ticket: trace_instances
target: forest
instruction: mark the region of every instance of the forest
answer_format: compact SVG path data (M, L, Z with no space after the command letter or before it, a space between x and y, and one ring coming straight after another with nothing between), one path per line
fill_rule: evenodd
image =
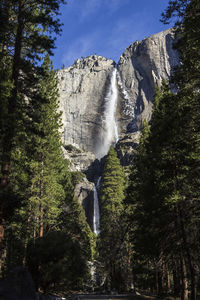
M66 2L62 0L0 0L0 154L1 172L0 195L0 277L5 278L10 271L17 266L25 266L33 277L37 290L46 293L91 292L95 290L99 293L115 291L119 292L144 291L160 296L169 295L186 300L197 300L200 296L200 55L200 0L170 0L168 6L161 16L161 21L165 24L173 23L176 40L174 47L179 51L181 65L175 69L169 83L163 80L162 87L155 86L155 92L152 117L150 123L144 122L141 136L132 165L124 170L116 151L112 145L105 158L100 187L100 206L101 222L99 235L94 234L86 220L84 210L74 193L75 186L83 174L70 171L70 162L63 157L61 134L61 114L58 109L59 105L58 80L50 58L56 46L56 35L61 34L62 26L59 19L60 6ZM90 267L95 268L95 280Z

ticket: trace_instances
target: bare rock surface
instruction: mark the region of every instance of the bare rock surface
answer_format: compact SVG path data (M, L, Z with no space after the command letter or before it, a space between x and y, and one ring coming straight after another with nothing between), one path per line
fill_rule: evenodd
M93 153L84 151L72 145L66 145L63 149L64 157L69 160L70 164L71 171L74 172L83 173L82 179L77 183L75 187L74 194L78 199L79 203L83 206L86 215L87 221L91 228L93 228L93 215L94 205L93 201L94 195L94 183L97 179L100 171L100 164Z
M59 81L60 105L60 109L62 112L63 132L64 130L63 138L64 144L71 144L89 152L94 152L97 134L101 125L102 108L108 82L109 75L115 65L114 60L109 60L101 56L94 55L83 59L78 59L75 64L66 69L61 70L57 73Z
M110 127L105 125L105 115L109 120L110 110L105 114L109 96L111 99L113 94L117 94L117 104L115 114L119 139L116 146L117 152L123 166L129 167L133 162L135 151L138 144L144 119L148 122L151 118L155 85L161 85L162 79L169 80L175 66L179 64L179 57L177 51L173 49L174 37L173 31L169 29L149 37L141 41L137 41L129 46L121 56L118 65L113 61L101 56L95 55L79 59L71 66L57 72L59 82L60 104L60 109L62 112L64 155L70 162L72 171L82 171L87 176L76 186L75 193L85 209L88 222L92 228L93 208L93 196L94 184L101 172L101 165L103 165L104 159L99 162L96 158L102 158L98 154L104 145L103 138ZM116 74L115 82L113 91L113 74Z
M149 37L141 41L137 41L129 46L121 56L117 68L118 69L117 76L118 102L116 117L119 129L120 139L124 140L127 135L141 130L144 118L148 121L151 119L154 91L154 86L161 84L162 79L168 80L173 71L173 67L179 64L179 59L178 54L173 48L174 36L172 30L169 29ZM95 154L99 133L102 127L102 118L106 94L110 84L110 77L113 70L116 65L114 61L105 58L101 56L94 55L78 60L69 68L58 71L60 99L60 110L62 111L63 133L63 140L65 145L71 144L89 153ZM74 156L73 158L74 164L82 170L84 165L89 161L80 155L78 165ZM128 138L130 141L130 134Z
M133 132L141 130L143 121L145 118L148 122L151 118L152 110L152 103L154 95L154 89L155 85L160 86L163 78L168 81L173 72L173 68L179 64L179 59L178 52L173 49L174 35L171 29L169 29L149 37L141 41L137 41L129 46L121 56L118 64L118 68L121 78L122 84L127 94L127 99L121 99L121 114L123 121L122 127L124 131Z

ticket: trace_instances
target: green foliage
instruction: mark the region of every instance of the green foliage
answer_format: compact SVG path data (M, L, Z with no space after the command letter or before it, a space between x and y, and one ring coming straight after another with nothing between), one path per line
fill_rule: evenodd
M124 176L122 165L121 167L120 162L113 147L111 147L111 148L107 157L106 156L105 166L102 179L101 188L101 211L104 212L104 210L111 214L114 213L114 215L119 216L123 208L122 202L123 202L124 197L125 175Z
M10 178L10 187L14 195L19 199L14 207L13 195L8 203L13 204L13 213L10 217L6 232L7 254L4 264L4 270L6 271L26 261L36 281L39 288L45 289L78 289L88 280L89 274L87 262L91 260L93 247L92 242L93 235L87 223L83 209L74 196L74 183L82 178L82 173L72 175L69 170L69 162L64 159L61 146L60 131L60 113L58 113L58 99L57 79L53 70L49 57L47 56L44 61L38 83L35 87L35 91L26 108L27 115L26 120L26 131L20 131L16 137L11 155ZM20 143L19 135L24 138Z
M125 265L125 261L127 257L127 244L126 235L127 225L124 221L125 216L124 211L124 200L125 196L124 193L126 181L124 172L116 153L112 146L106 158L101 184L100 201L101 223L101 228L100 237L98 245L99 253L99 260L103 263L105 272L107 277L106 283L108 288L123 289L125 284L123 276L123 266ZM127 264L125 268L127 269Z
M135 242L134 246L135 252L135 261L134 266L137 270L137 263L153 267L155 274L161 273L164 277L163 269L167 267L169 273L173 273L175 294L181 289L181 299L187 299L187 290L186 279L190 287L191 299L196 299L196 266L198 265L199 237L198 231L199 225L199 185L199 164L200 160L199 151L199 134L200 130L199 117L199 83L200 41L199 36L200 20L199 16L200 10L199 1L194 0L186 1L169 1L169 5L162 17L165 23L176 17L176 33L177 39L176 48L179 52L181 61L180 67L176 69L171 81L177 89L177 95L172 95L166 88L166 83L160 90L156 88L155 106L152 118L150 134L146 142L139 146L138 157L133 171L131 175L130 194L131 201L137 205L133 217L137 220L132 224L137 228L134 234ZM178 281L177 272L182 278L182 285L178 287ZM157 286L159 286L158 276L156 275ZM141 154L140 148L144 149Z
M57 81L48 56L47 56L42 66L43 74L39 82L37 90L29 105L29 117L31 121L29 129L30 133L30 147L29 151L30 155L29 169L31 182L29 190L29 204L31 208L33 222L39 215L40 223L39 227L43 223L49 226L55 226L58 215L61 213L61 204L65 198L65 192L63 188L63 183L64 179L67 175L67 170L68 166L63 158L61 146L59 130L60 124L60 115L58 112L58 105L57 100L58 94L57 85Z
M170 19L175 19L175 23L177 27L178 26L182 25L182 21L184 16L185 16L186 9L191 0L170 0L167 9L162 13L162 17L161 21L165 24L169 24L170 23Z
M45 237L37 239L29 243L28 248L28 259L27 263L35 282L44 292L61 291L69 289L78 289L83 286L84 279L86 281L89 275L88 270L87 262L83 254L83 250L80 241L69 234L59 231L49 232Z
M73 186L75 186L83 180L84 177L85 179L85 174L79 171L74 171L71 173Z
M4 253L2 265L5 273L14 267L27 262L40 288L47 289L60 288L63 284L68 288L79 288L88 277L87 261L91 259L93 244L93 236L86 221L82 207L73 196L75 184L82 178L82 174L71 174L69 170L69 162L64 159L61 146L60 129L61 124L60 113L58 113L58 96L57 79L47 52L51 55L55 45L55 34L60 34L59 7L66 1L62 0L44 0L40 1L30 0L5 0L0 2L0 156L2 169L0 197L0 224L5 230L4 239L0 246L0 254Z
M150 132L142 136L131 177L128 194L133 204L137 206L133 214L133 221L132 226L136 228L133 233L134 243L134 264L135 272L138 272L138 264L144 264L148 270L152 269L157 283L157 293L161 292L163 287L159 282L159 278L158 274L163 274L163 265L168 265L168 271L173 273L177 271L177 265L173 264L174 260L179 260L179 256L183 258L180 262L179 267L183 271L184 260L186 263L187 272L191 287L191 293L195 299L195 277L194 265L198 264L198 255L195 249L199 249L198 237L199 217L197 217L199 209L199 188L200 184L199 179L199 164L200 160L199 151L199 121L196 111L199 107L197 92L190 88L190 95L187 93L185 88L180 90L176 95L172 95L165 86L159 91L157 91L156 96L160 100L154 99L156 103L152 117ZM148 276L149 286L151 286L152 276L147 271ZM141 274L134 274L140 279ZM183 293L187 287L182 286ZM192 229L193 235L189 234Z

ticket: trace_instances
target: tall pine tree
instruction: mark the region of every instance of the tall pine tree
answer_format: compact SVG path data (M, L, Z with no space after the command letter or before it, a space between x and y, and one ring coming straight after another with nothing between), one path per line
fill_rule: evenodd
M2 240L4 235L4 229L7 215L6 209L8 198L12 198L10 191L9 184L11 157L11 153L17 141L15 137L20 136L19 131L24 132L26 127L22 125L24 118L27 101L33 95L38 78L37 74L39 74L41 70L39 65L42 58L46 52L52 53L54 46L54 33L57 34L60 32L60 23L58 17L60 4L64 3L64 0L47 0L43 1L27 0L29 1L21 0L14 1L12 0L3 0L0 5L0 12L2 25L0 31L1 41L0 48L0 64L1 68L0 81L0 92L2 113L1 130L3 134L1 138L1 159L0 210L0 229L1 235L0 240ZM4 78L5 68L9 65L9 70Z
M124 203L123 203L125 195L124 196L125 184L125 175L122 167L115 151L113 147L111 147L105 161L105 165L102 178L101 184L100 209L101 213L100 240L99 251L100 259L104 265L105 271L107 278L107 287L112 288L119 289L122 285L122 266L121 266L124 243L123 243L125 239L124 234L122 217L124 208Z

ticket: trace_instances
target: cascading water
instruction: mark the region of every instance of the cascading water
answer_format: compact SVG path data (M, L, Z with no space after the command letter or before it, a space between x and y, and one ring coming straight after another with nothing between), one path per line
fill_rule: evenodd
M119 139L118 126L117 127L116 113L118 94L117 81L118 83L118 73L115 67L112 72L110 80L110 84L105 98L104 107L104 111L102 119L102 126L100 134L98 140L96 151L96 158L100 159L107 154L112 144L115 145ZM98 235L100 232L100 216L99 207L98 194L98 190L100 183L101 177L99 177L97 184L94 188L94 203L93 226L93 231Z
M98 197L98 189L100 184L101 178L102 177L99 177L96 185L94 188L94 205L93 222L93 229L94 233L98 235L100 232L100 213Z
M117 122L115 114L116 114L117 102L118 95L117 82L117 70L115 67L111 75L110 84L105 99L104 107L104 111L102 119L102 126L100 134L98 138L98 141L96 149L96 156L99 160L100 159L107 154L109 150L111 145L116 143L118 141L119 137Z

